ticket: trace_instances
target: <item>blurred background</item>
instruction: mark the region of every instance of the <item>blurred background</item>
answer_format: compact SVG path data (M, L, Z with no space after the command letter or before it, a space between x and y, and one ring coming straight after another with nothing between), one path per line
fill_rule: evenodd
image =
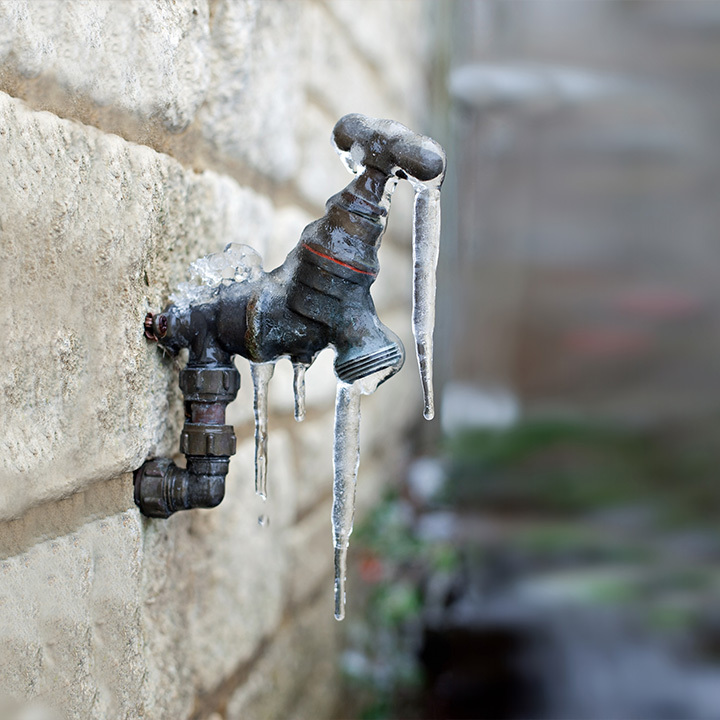
M392 493L353 538L358 612L349 611L343 669L355 716L366 718L719 718L720 712L720 539L716 528L720 497L716 466L720 442L719 281L720 2L700 0L455 0L430 4L435 26L431 133L448 148L450 163L444 196L436 339L437 384L442 400L441 421L416 428L416 458L402 487Z

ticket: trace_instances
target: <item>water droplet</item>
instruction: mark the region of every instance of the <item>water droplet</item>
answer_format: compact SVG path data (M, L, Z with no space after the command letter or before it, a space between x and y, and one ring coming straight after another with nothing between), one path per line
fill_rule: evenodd
M266 527L270 524L270 520L268 516L264 514L261 514L258 518L258 525L262 527Z

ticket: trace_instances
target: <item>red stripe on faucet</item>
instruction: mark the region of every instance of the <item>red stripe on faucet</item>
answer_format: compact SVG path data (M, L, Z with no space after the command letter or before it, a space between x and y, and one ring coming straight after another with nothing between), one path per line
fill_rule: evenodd
M369 276L376 277L376 273L359 269L349 264L343 262L329 255L320 252L312 248L308 245L304 243L303 247L307 250L318 256L331 261L341 266L349 269L355 272Z

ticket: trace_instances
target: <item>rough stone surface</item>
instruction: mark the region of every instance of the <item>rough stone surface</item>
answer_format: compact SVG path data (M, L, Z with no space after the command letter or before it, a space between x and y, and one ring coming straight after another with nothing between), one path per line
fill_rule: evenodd
M139 514L133 509L113 516L89 522L70 534L51 539L31 547L25 552L0 562L0 634L4 641L0 656L0 695L14 696L20 688L28 695L17 700L40 698L68 719L120 717L142 717L143 703L141 695L133 690L142 684L144 671L141 589L142 535Z
M294 513L292 458L285 433L275 437L276 456L268 474L272 497L264 504L255 494L246 470L252 463L253 443L242 444L229 478L227 496L218 510L179 514L166 521L143 520L132 503L132 485L125 475L104 492L100 484L61 503L37 507L32 524L21 520L6 525L0 539L12 554L0 562L0 636L4 641L0 659L0 695L26 701L39 697L67 718L187 717L196 695L210 691L254 652L259 642L273 631L288 600L288 551L296 544L289 529ZM115 504L126 508L116 514L83 522L84 513L96 511L111 489ZM257 519L261 512L270 516L270 525L260 526ZM64 691L69 684L75 689L71 697Z
M197 693L209 693L240 663L247 660L264 637L272 633L280 618L287 596L287 555L283 539L291 503L290 474L283 463L289 453L276 456L269 477L271 500L265 503L255 496L249 469L252 465L252 443L243 443L232 463L224 501L217 509L180 514L165 521L145 521L145 559L143 571L146 633L145 652L149 685L169 686L166 694L153 697L155 717L186 717L188 706ZM260 526L257 519L261 511L270 517L270 525Z
M315 593L319 592L332 597L333 591L332 569L333 563L331 513L331 500L327 498L314 511L293 527L289 534L290 560L291 573L290 578L290 598L294 604L302 604Z
M291 365L280 362L270 392L268 501L254 495L252 385L246 361L238 359L243 388L227 414L239 438L221 506L148 521L133 506L131 473L148 456L177 454L183 402L176 382L180 362L163 356L141 333L144 314L161 308L195 259L234 241L249 244L262 253L266 270L278 266L330 197L351 180L329 143L332 126L347 111L394 118L418 130L423 56L420 3L331 0L66 0L0 0L0 281L7 290L0 301L0 328L4 343L0 394L0 718L33 711L44 720L160 720L335 717L337 625L332 615L331 505L333 408L336 388L332 348L322 352L307 374L307 418L303 424L293 421ZM410 354L404 371L362 404L359 518L401 469L406 450L402 436L420 416L417 372ZM408 246L412 192L400 190L381 252L382 271L373 292L382 319L412 349L409 314L411 260Z
M210 60L211 68L211 84L207 100L198 117L204 139L219 152L244 161L252 167L278 180L288 179L296 170L298 155L295 131L303 100L299 72L298 55L301 36L296 30L307 3L247 0L217 0L213 8Z
M335 716L333 685L337 682L336 654L338 645L337 622L327 622L328 617L332 618L332 595L321 595L319 601L309 609L293 617L258 662L245 683L231 698L227 707L227 720L243 720L247 718L296 718L300 720Z
M409 111L417 117L422 117L422 112L427 103L423 87L409 80L427 61L429 40L423 21L423 14L427 9L422 2L399 2L391 0L343 0L328 3L327 8L334 17L342 35L346 37L348 43L356 47L374 73L382 77L382 85L390 91L405 112ZM408 32L397 32L398 27L409 28Z
M146 120L159 122L172 133L182 130L191 122L205 97L210 79L210 69L208 60L209 16L207 0L177 0L171 3L104 0L70 0L64 3L53 0L1 0L0 5L0 59L5 75L11 72L27 79L50 79L65 92L101 106L110 105Z
M301 516L307 513L320 499L329 497L332 489L332 453L333 413L326 413L321 416L307 420L292 431L296 446L298 512Z
M50 115L27 110L22 103L0 94L0 152L5 161L0 171L3 202L0 211L0 275L4 287L13 288L0 305L0 324L5 342L0 408L4 421L0 437L0 517L12 517L32 503L67 494L92 482L135 469L150 452L166 452L175 440L178 421L176 402L170 414L167 393L172 367L142 335L143 313L165 303L170 289L185 277L191 260L232 240L250 243L263 251L271 210L268 201L214 173L197 174L183 170L176 162L151 150Z
M331 138L333 125L343 115L326 112L310 103L304 114L299 132L302 151L299 174L298 187L299 191L306 200L321 208L328 199L351 181L352 177L345 168L333 147Z
M311 95L329 114L339 117L349 112L360 112L377 117L391 117L402 122L408 121L411 117L407 110L387 87L382 74L372 67L354 52L342 25L324 3L306 5L303 21L303 31L307 41L302 45L306 84ZM382 24L382 19L374 14L377 23Z

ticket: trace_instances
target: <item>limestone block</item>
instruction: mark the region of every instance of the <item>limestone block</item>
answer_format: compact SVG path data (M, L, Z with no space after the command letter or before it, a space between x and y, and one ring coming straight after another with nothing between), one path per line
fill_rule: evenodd
M353 44L349 42L342 26L323 4L306 4L302 19L304 42L302 48L303 74L305 86L315 102L327 113L337 119L348 112L358 112L376 117L388 117L407 122L408 114L402 104L385 85L383 73L374 71L363 56L355 52Z
M329 0L327 7L350 42L357 48L376 74L382 77L382 82L400 101L405 107L414 112L424 107L425 98L423 76L429 45L429 9L426 3L416 2L399 2L392 0Z
M295 604L301 604L317 592L324 593L332 597L333 591L333 547L331 517L331 500L327 498L319 507L292 528L288 535L291 573L290 578L290 599ZM332 612L327 619L332 619Z
M331 592L301 612L293 615L292 622L286 625L254 667L246 681L233 695L227 705L226 720L243 720L247 718L287 718L315 720L338 716L333 713L338 687L337 655L339 626L333 618Z
M298 76L299 70L298 55L302 34L297 31L305 3L249 0L218 0L213 6L210 55L211 81L206 101L198 116L202 134L207 143L226 158L242 161L276 180L285 180L295 172L298 160L296 137L296 124L302 110L302 91Z
M387 325L385 316L387 312L401 307L406 310L401 322L405 326L411 319L412 279L413 264L411 253L405 248L397 248L386 235L378 255L380 266L380 270L371 290L372 295L378 315L382 322ZM398 219L395 215L395 208L393 204L390 215L392 224ZM411 226L407 224L406 231L410 234ZM393 331L397 332L392 326Z
M296 446L297 480L297 493L298 513L302 515L315 505L320 498L328 498L332 490L333 429L334 419L332 412L328 412L319 417L308 419L291 430Z
M231 463L225 499L218 508L177 514L166 521L146 521L144 576L146 653L150 686L171 684L175 693L209 692L251 655L264 636L270 635L278 623L287 598L288 559L283 539L293 510L291 456L279 433L275 438L277 453L270 458L269 498L266 503L255 495L252 477L253 443L243 442ZM270 523L260 526L257 518L261 513L269 515ZM165 710L156 717L183 717Z
M210 171L206 171L196 178L200 184L205 184L210 191L209 205L204 210L208 215L214 227L212 235L207 238L197 238L203 245L201 253L222 251L230 241L252 246L263 258L263 266L268 270L268 265L265 260L272 245L272 234L275 222L273 206L269 199L245 188L241 188L236 181L227 176ZM189 173L188 178L194 177Z
M6 556L0 563L0 707L6 698L24 702L40 698L67 720L188 718L196 695L211 691L254 653L263 639L273 634L289 598L290 583L288 537L295 510L292 452L285 433L277 433L269 477L270 498L265 503L255 496L252 484L252 442L242 443L231 467L225 499L218 509L180 513L167 520L143 519L133 505L131 476L97 485L66 500L34 508L21 519L0 526L0 544ZM270 524L258 525L260 513L270 516Z
M134 509L84 524L71 533L38 543L19 555L0 561L0 695L22 701L38 698L69 720L142 717L145 709L139 689L143 682L144 669L140 579L142 552L142 535L139 517Z
M0 64L21 77L47 80L59 86L64 92L100 106L111 106L149 122L160 122L168 131L179 132L191 122L205 97L210 79L208 55L209 33L208 0L177 0L171 3L105 0L1 0L0 5Z
M332 144L332 130L336 122L344 113L333 114L324 112L310 102L304 112L299 131L301 150L301 159L297 183L298 190L304 198L318 207L320 215L328 198L337 193L352 180L352 176L343 165Z
M322 210L318 209L317 214L311 215L296 206L278 207L274 213L269 245L265 254L263 265L266 270L272 270L282 264L289 252L293 250L298 243L305 227L322 215Z
M0 442L0 518L13 517L34 503L66 495L93 482L135 469L149 453L166 453L177 443L181 413L173 364L142 336L144 312L162 308L172 288L186 278L190 261L233 240L253 244L262 253L273 215L269 201L219 175L187 171L167 156L46 113L30 111L20 102L0 93L0 185L3 201L0 211L0 280L7 291L0 306L0 325L5 343L0 381L0 412L3 418Z
M409 122L409 116L391 93L387 92L382 75L373 72L371 67L353 51L352 44L344 41L344 30L324 6L307 4L303 15L305 42L302 47L303 73L305 86L311 100L303 112L299 127L301 155L297 180L297 189L308 201L322 208L328 198L350 182L351 178L332 147L331 137L333 125L345 114L358 112L375 117L393 118L402 122Z

